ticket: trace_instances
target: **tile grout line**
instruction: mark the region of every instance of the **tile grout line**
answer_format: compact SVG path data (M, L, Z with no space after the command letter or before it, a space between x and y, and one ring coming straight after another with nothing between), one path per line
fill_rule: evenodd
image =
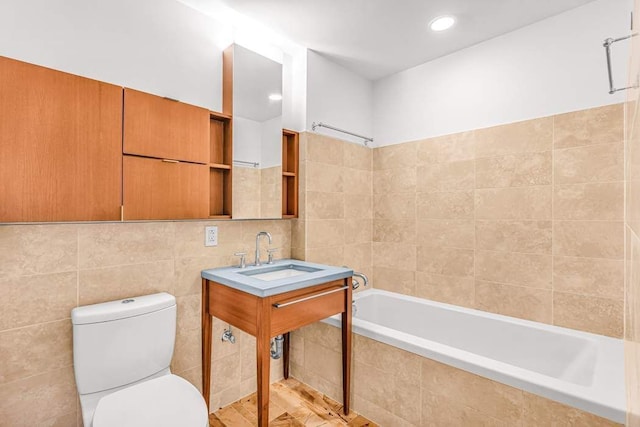
M624 173L623 188L623 339L625 339L627 335L627 282L628 276L627 255L627 202L628 172L628 167L629 140L627 131L628 127L627 120L628 122L628 102L624 102L623 112L623 169Z
M414 223L414 249L413 253L415 254L415 260L413 268L413 281L414 285L413 287L415 295L419 295L418 270L418 263L419 241L417 237L418 227L418 196L419 192L418 181L418 163L416 160L416 164L413 167L415 174L416 179L414 187L413 195L414 209L414 213L413 217L415 218ZM419 148L420 146L419 144L415 144L415 154L414 158L418 159ZM422 412L420 416L422 417Z
M4 387L23 381L29 380L36 377L46 375L65 370L69 368L73 371L73 363L70 364L59 366L24 377L17 378L7 382L0 384L0 387ZM76 392L76 390L73 391Z
M555 297L554 270L555 266L554 257L554 241L555 235L554 231L555 215L554 199L555 179L555 163L554 165L555 157L555 145L556 117L552 115L552 137L551 144L552 142L551 163L551 278L551 324L555 325Z
M52 324L52 323L72 321L70 315L69 317L56 319L43 322L36 323L32 323L20 326L7 329L0 331L0 334L3 334L7 332L12 332L23 329L39 326Z
M473 234L474 238L473 249L473 307L478 308L477 295L477 262L476 257L478 249L477 246L477 211L476 207L477 167L477 144L475 131L472 132L473 150L473 170L474 168L473 176L474 180L473 197L472 204L473 202Z
M76 229L76 271L75 269L76 277L76 307L79 307L80 299L80 231L78 226Z

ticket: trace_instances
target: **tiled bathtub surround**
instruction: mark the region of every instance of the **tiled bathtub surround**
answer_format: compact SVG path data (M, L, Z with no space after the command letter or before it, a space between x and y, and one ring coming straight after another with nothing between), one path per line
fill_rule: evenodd
M201 376L201 335L200 331L201 287L200 273L202 269L238 263L232 253L245 249L248 253L255 246L255 234L264 229L273 234L273 246L281 248L277 258L290 256L290 221L229 221L223 222L170 222L0 226L0 386L0 425L15 426L30 425L81 426L72 365L72 331L70 312L73 307L132 296L165 291L177 296L178 312L176 345L171 368L173 372L188 379L200 388ZM214 340L211 407L215 409L255 391L255 339L234 328L237 340L235 345ZM204 248L204 226L216 224L219 228L219 246ZM273 379L281 377L281 361L272 364ZM214 324L214 337L219 337L226 326L217 320Z
M354 409L380 425L397 427L408 426L434 427L453 426L517 426L530 427L553 426L619 426L612 422L588 413L476 375L355 334L352 385L352 400ZM317 323L303 328L294 335L293 344L292 373L297 378L335 399L339 399L341 395L340 362L340 329L321 323Z
M624 267L623 207L624 197L623 137L624 107L620 104L373 149L373 268L376 287L435 300L616 337L623 335Z
M364 146L313 133L301 133L300 138L300 187L299 220L293 220L292 231L292 256L303 260L334 265L344 265L371 276L372 270L372 199L371 195L372 177L372 150Z

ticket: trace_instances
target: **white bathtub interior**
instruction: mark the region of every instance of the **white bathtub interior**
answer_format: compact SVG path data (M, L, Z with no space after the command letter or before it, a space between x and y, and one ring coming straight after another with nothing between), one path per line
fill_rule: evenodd
M417 313L414 302L378 294L370 294L358 304L357 318L389 328L398 330L415 336L553 377L587 386L592 383L597 351L595 343L587 339L575 337L565 333L516 324L499 319L490 318L434 305L422 305Z
M353 332L474 373L578 408L621 423L625 421L626 407L625 402L622 340L436 302L372 288L354 296L356 309L353 320ZM338 327L338 317L325 320Z

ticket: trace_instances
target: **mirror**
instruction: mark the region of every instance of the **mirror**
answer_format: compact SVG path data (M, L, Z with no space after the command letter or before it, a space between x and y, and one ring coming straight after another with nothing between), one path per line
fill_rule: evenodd
M233 182L233 219L281 218L282 202L282 64L276 62L238 45L233 45Z

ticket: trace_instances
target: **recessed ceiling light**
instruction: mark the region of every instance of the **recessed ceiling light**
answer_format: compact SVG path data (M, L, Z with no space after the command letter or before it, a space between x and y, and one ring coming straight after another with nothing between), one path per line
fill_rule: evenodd
M280 94L274 93L269 95L269 99L273 101L278 101L282 100L282 95Z
M443 31L452 27L455 23L455 17L448 15L443 15L445 16L440 16L432 20L429 24L431 30L436 32Z

